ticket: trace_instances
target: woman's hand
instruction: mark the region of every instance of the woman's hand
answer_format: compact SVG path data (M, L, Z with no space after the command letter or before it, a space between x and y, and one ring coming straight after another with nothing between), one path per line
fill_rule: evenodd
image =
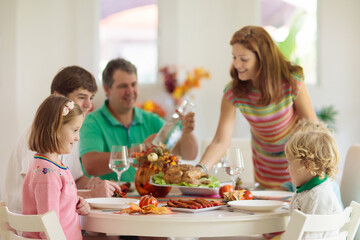
M84 198L80 197L79 196L79 200L76 207L76 212L80 215L87 215L90 211L90 206L86 200Z

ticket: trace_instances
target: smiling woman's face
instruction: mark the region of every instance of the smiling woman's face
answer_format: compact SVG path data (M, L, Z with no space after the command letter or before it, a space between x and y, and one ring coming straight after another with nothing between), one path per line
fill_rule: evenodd
M236 43L232 45L233 65L236 69L238 73L238 78L243 81L252 80L254 80L257 72L258 70L258 61L256 57L255 53L246 48L241 44Z

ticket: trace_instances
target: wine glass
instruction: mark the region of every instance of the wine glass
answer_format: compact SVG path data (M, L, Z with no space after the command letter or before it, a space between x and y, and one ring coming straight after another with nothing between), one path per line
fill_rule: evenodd
M146 151L147 148L149 144L139 143L132 143L131 146L130 150L129 148L129 153L130 165L136 169L138 167L138 163L136 159L141 153L141 152Z
M223 161L223 168L226 173L230 176L234 187L236 187L236 178L244 169L244 162L242 153L240 149L240 148L232 148L228 149Z
M115 172L117 173L118 179L119 184L120 184L121 176L121 174L129 168L129 158L127 148L126 146L117 145L113 145L109 161L109 168Z
M224 157L225 156L221 157L219 161L213 166L214 174L215 175L217 175L218 171L223 167Z

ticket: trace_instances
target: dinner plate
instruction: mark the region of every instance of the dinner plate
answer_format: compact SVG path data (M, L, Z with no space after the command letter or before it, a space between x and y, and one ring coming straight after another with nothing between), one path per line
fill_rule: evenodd
M135 199L127 198L118 198L112 197L110 198L91 198L85 199L89 204L90 206L95 208L110 209L124 209L129 207L130 203L138 204L139 200Z
M264 190L262 191L251 191L253 195L256 199L271 200L286 200L292 197L294 193L295 192L283 191L268 191Z
M221 208L225 206L223 205L219 205L221 206L217 206L205 208L196 209L182 208L177 208L167 207L170 209L175 212L180 212L197 213L207 211L215 210Z
M233 208L244 210L253 211L272 211L283 206L284 204L284 202L275 200L240 200L238 201L232 201L228 202L228 206L229 205Z

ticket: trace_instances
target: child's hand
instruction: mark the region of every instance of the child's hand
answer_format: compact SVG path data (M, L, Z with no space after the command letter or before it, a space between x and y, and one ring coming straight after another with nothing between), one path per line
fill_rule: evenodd
M90 211L90 207L88 203L84 198L80 197L79 196L79 200L76 207L76 212L80 215L87 215Z

